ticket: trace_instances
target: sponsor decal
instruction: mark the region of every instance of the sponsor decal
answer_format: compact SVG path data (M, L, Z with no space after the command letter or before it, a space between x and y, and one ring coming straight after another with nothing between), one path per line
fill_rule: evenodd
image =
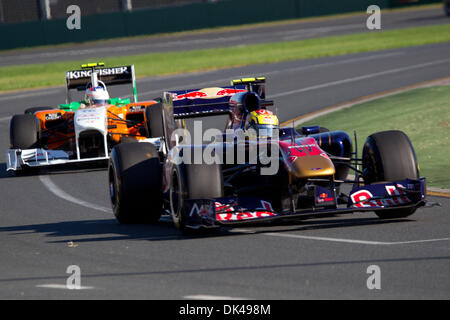
M292 143L285 141L280 141L279 145L284 154L288 161L293 162L298 157L302 157L310 155L312 156L319 155L328 158L326 154L322 151L313 138L300 139L299 143Z
M62 113L50 113L45 115L45 120L48 121L57 120L62 118Z
M394 196L390 202L394 204L404 204L410 202L411 202L410 199L405 196L405 192L400 189L404 189L404 186L400 185L402 184L397 184L397 188L396 186L385 186L386 190L387 191L389 195Z
M411 203L411 201L405 194L402 190L393 185L386 185L385 188L388 195L393 197L392 198L376 199L372 199L373 197L372 193L367 190L360 190L352 194L350 197L355 207L361 208L366 207L387 207L391 206L404 204ZM399 188L403 188L404 186L398 185Z
M277 216L273 211L271 203L267 201L261 200L261 207L250 211L236 211L233 206L235 203L231 205L225 205L219 202L215 202L216 210L216 218L219 221L237 221L255 219L259 218Z
M327 159L329 159L328 155L324 152L323 152L319 155Z
M276 214L271 212L265 211L253 211L255 212L241 211L243 212L229 213L222 213L216 214L216 219L219 221L237 221L254 219L266 217L276 216Z
M273 112L270 111L265 109L261 109L254 111L259 115L268 117L273 116Z
M334 202L335 200L333 195L328 193L325 191L317 190L318 187L316 187L316 191L317 192L316 197L316 202L317 204L321 204L327 202Z
M289 156L288 159L289 162L291 163L295 162L295 160L299 157L295 156Z
M194 214L205 217L208 216L209 216L210 213L212 213L212 208L210 205L206 204L201 204L199 207L197 203L194 203L190 212L189 215L191 218Z
M361 190L351 195L351 199L352 201L355 205L354 206L359 208L366 207L374 207L378 206L372 201L369 201L373 196L369 191L365 190Z
M200 99L198 98L209 99L220 98L226 96L231 96L237 93L242 92L246 92L246 90L240 89L230 89L214 87L215 88L206 88L195 91L188 92L181 94L177 95L176 93L173 93L172 96L173 101L176 101L186 99Z
M95 71L101 76L117 75L124 74L129 74L128 67L118 67L114 68L111 68L99 69ZM70 80L73 80L83 78L90 78L92 74L92 70L82 70L78 71L68 71L66 74L66 78Z
M145 110L145 106L130 106L129 109L129 113L136 113L143 112Z
M215 94L218 96L229 96L233 95L237 93L244 92L246 92L246 90L242 89L222 89Z

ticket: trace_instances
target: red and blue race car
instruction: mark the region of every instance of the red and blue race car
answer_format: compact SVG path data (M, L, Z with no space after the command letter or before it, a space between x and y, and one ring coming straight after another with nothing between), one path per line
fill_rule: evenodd
M329 130L318 126L304 127L300 129L280 128L277 117L268 108L274 104L265 98L265 78L251 78L232 81L232 86L166 92L161 102L151 108L151 132L160 138L167 151L164 155L149 143L128 143L113 147L109 164L109 179L111 200L114 213L119 223L154 222L164 213L171 215L176 227L183 231L195 229L270 222L280 220L293 220L357 212L374 212L382 219L407 217L426 204L426 191L425 178L420 176L419 167L413 146L407 135L400 131L385 131L372 134L365 141L361 158L357 157L356 143L346 132ZM185 119L228 114L224 132L216 132L210 143L196 142L186 127Z

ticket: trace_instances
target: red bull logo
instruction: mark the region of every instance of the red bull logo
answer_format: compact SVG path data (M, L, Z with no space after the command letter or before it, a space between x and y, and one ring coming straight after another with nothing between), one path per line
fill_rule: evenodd
M224 88L214 87L212 88L206 88L177 95L178 94L173 94L173 101L188 99L208 99L221 98L227 96L231 96L237 93L241 92L245 92L247 90L242 89Z

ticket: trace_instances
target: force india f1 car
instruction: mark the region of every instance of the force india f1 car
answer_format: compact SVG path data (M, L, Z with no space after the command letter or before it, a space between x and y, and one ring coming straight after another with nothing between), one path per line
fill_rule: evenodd
M419 168L413 147L408 137L402 131L388 131L375 133L369 136L365 142L361 158L357 158L356 145L347 133L340 131L331 132L318 126L304 127L298 132L291 128L279 128L267 108L272 102L265 100L265 78L252 78L233 81L231 87L165 92L162 102L152 107L152 131L157 132L169 152L164 156L151 144L130 143L117 145L112 150L109 166L110 196L114 213L119 223L133 223L156 222L163 211L170 214L177 228L183 231L202 228L213 228L271 221L317 217L348 213L373 211L381 218L396 218L407 217L426 204L425 197L426 193L425 178L419 176ZM231 160L220 163L193 163L182 154L198 149L205 150L208 146L180 142L179 137L173 137L174 130L184 128L184 119L219 114L229 114L224 137L234 131L245 130L250 118L255 118L251 122L273 128L279 135L252 139L225 139L215 145ZM278 170L271 174L261 174L266 164L261 161L250 161L251 146L266 150L269 143L279 146L270 158L279 163ZM238 149L245 150L245 161L236 164L236 156ZM340 192L343 184L350 184L352 190L347 194ZM349 179L349 170L355 171L355 179Z
M157 101L137 102L137 98L134 66L124 66L109 68L105 68L103 63L82 65L82 70L68 71L66 75L66 90L67 94L66 103L60 105L56 108L48 107L36 107L25 110L25 114L14 115L10 122L10 148L7 153L7 170L22 171L26 172L32 168L46 167L56 165L95 161L106 161L113 146L124 141L156 141L149 139L151 135L148 129L146 110ZM110 99L105 86L130 84L133 89L134 100L115 98ZM86 97L94 98L89 101L72 101L71 93L76 90L86 92ZM103 92L104 100L100 101L95 100L95 95Z

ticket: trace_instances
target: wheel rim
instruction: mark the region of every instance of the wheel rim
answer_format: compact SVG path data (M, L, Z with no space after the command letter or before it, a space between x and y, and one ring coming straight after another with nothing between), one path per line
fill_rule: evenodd
M113 168L110 172L109 177L109 186L110 198L113 208L115 209L117 205L117 200L118 196L117 192L116 183L113 171Z
M180 206L182 201L181 197L178 174L175 170L172 177L172 184L170 190L170 202L171 214L174 221L177 225L180 221Z

